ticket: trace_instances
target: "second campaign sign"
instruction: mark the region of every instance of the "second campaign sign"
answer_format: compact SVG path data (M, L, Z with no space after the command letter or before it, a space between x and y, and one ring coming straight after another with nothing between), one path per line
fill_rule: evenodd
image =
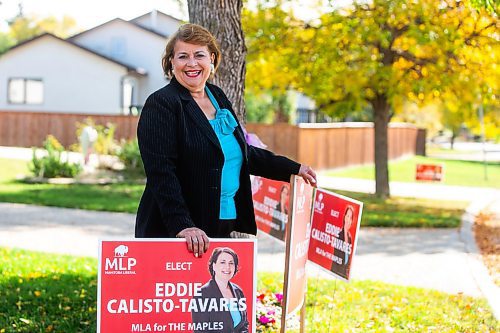
M285 241L285 235L286 225L288 221L290 183L286 182L272 180L261 177L255 176L252 179L252 195L254 207L255 217L258 229L282 241Z
M255 306L256 274L255 270L256 242L251 239L225 240L212 239L207 253L202 258L196 258L187 250L186 241L178 239L136 239L120 241L101 241L99 257L98 308L98 331L103 333L150 332L255 332Z
M318 189L316 193L312 222L312 226L308 257L310 261L316 264L339 277L345 280L350 280L350 271L356 247L361 219L363 203L358 201L326 190Z

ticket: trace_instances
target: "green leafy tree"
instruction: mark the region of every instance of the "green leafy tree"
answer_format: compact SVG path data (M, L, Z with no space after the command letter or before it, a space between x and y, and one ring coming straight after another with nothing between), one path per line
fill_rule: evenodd
M497 33L498 20L482 11L475 12L463 2L453 0L438 2L427 0L411 2L400 0L389 1L375 0L371 3L355 3L352 8L339 10L323 15L319 24L298 29L294 39L286 42L297 47L303 45L302 50L297 52L298 56L286 59L290 66L298 71L299 75L295 76L296 82L307 95L315 99L320 108L333 114L348 110L357 110L368 104L373 110L375 133L375 156L376 194L382 198L390 195L389 188L387 127L392 116L405 101L412 101L422 105L434 100L454 96L463 105L470 103L480 95L482 100L496 101L498 94L498 88L494 78L499 78L494 58L498 48Z
M277 1L274 7L265 6L267 2L259 3L256 11L244 10L242 16L242 22L248 52L246 60L247 64L246 80L246 95L259 96L264 100L271 100L266 103L268 112L273 114L273 122L289 122L291 117L291 107L288 92L293 86L295 71L279 59L285 59L297 51L290 47L283 41L293 40L293 35L296 31L296 27L302 26L303 22L296 20L288 13L281 9L282 1Z
M6 52L9 48L15 44L15 43L11 37L6 33L0 32L0 55Z
M245 90L245 100L247 115L247 122L272 123L288 123L291 121L293 108L291 98L287 92L275 95L268 90L264 90L259 93L255 93L250 89Z
M18 43L29 39L46 32L51 33L61 38L65 38L77 32L76 21L68 16L65 16L60 20L54 17L39 18L35 16L25 16L21 14L9 21L9 35L10 39Z

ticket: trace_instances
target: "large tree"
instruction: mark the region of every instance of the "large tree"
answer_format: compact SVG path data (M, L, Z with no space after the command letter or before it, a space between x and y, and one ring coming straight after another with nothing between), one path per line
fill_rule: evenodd
M499 51L497 18L483 10L475 11L464 1L452 0L439 1L429 0L410 1L400 0L374 0L370 2L355 2L351 7L334 10L323 15L319 21L300 25L292 18L286 18L279 8L259 8L263 13L250 14L250 19L244 19L250 53L249 73L254 67L273 78L268 83L274 87L283 86L282 81L314 99L320 109L338 117L356 110L372 110L375 130L375 161L376 193L381 197L389 197L388 148L388 123L395 112L408 102L424 105L429 102L436 102L449 110L458 110L460 116L455 118L468 120L475 117L475 109L479 102L489 102L498 107L498 70L496 62ZM258 54L254 55L254 46L259 48ZM251 79L247 79L248 85L255 85ZM267 81L258 81L259 86Z
M232 103L235 111L240 121L244 123L246 118L245 106L244 105L245 74L246 70L245 61L247 51L241 24L241 13L243 5L243 0L188 0L189 22L205 26L217 39L220 45L222 53L222 62L214 79L214 83L222 88Z
M307 50L302 49L300 57L286 59L297 59L290 67L299 69L298 83L306 94L314 98L323 109L333 112L350 107L361 107L368 104L373 111L375 134L375 164L376 194L381 197L389 197L388 150L388 123L396 110L395 106L408 100L423 104L429 101L451 95L471 103L473 99L480 95L482 99L498 97L498 87L494 80L489 82L486 78L498 77L498 70L495 66L494 49L498 49L497 30L499 21L485 13L474 12L462 1L450 0L438 2L431 0L409 1L401 0L375 0L370 3L356 3L350 8L323 15L318 25L306 27L295 45L304 44Z

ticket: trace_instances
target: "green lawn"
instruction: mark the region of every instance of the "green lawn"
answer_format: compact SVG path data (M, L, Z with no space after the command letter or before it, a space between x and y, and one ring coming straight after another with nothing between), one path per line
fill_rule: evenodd
M19 176L21 177L29 174L28 166L28 162L20 160L0 158L0 183L11 181L15 179Z
M402 287L378 282L364 281L355 281L348 283L332 280L322 280L311 278L308 285L307 304L307 332L441 332L498 332L500 326L494 319L485 301L460 295L451 295L435 291L410 287ZM0 248L0 333L23 332L59 332L63 333L84 332L96 332L97 259L83 258ZM258 289L279 292L281 288L282 276L278 274L259 274L258 279Z
M90 210L120 212L132 213L136 213L140 198L145 185L126 184L100 185L60 185L44 184L0 183L0 202L6 202L32 204L50 206L86 209Z
M0 159L0 202L6 202L21 203L105 211L136 213L137 207L145 185L129 184L95 185L66 185L44 184L26 184L15 180L15 176L26 171L26 162ZM337 191L342 194L364 202L364 211L362 221L362 226L405 227L458 227L462 213L467 204L463 202L458 202L396 197L384 200L379 199L372 195L352 192Z
M65 185L43 184L26 184L15 180L15 176L29 174L26 161L4 159L0 159L0 202L6 202L32 204L61 207L86 209L91 210L136 213L138 204L145 185L129 184L125 183L108 185Z
M398 286L380 282L370 281L352 281L348 283L337 280L326 280L310 278L308 282L308 292L306 298L306 332L354 332L358 333L393 332L437 332L441 333L462 332L498 332L500 328L499 324L494 318L485 300L459 295L453 295L422 288ZM258 290L280 290L283 278L280 274L270 273L260 274L258 280Z
M394 161L389 163L389 171L390 181L407 182L414 182L416 165L418 163L444 164L444 180L442 184L449 185L500 188L500 163L489 162L487 165L487 172L488 180L484 180L484 167L483 162L451 160L416 156L411 158L402 160ZM362 166L329 171L327 175L338 177L369 179L374 179L375 170L373 165Z
M51 255L43 253L0 248L0 333L15 332L58 332L62 333L79 332L96 332L96 317L97 263L96 259L65 256Z

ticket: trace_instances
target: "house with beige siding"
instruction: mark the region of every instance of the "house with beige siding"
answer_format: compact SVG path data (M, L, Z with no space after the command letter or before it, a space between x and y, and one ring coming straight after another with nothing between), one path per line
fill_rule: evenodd
M165 85L167 81L162 72L161 58L167 38L177 29L182 22L157 10L128 21L118 18L110 21L66 39L62 39L47 33L21 43L13 47L0 57L0 110L7 111L119 115L137 113L149 94Z

